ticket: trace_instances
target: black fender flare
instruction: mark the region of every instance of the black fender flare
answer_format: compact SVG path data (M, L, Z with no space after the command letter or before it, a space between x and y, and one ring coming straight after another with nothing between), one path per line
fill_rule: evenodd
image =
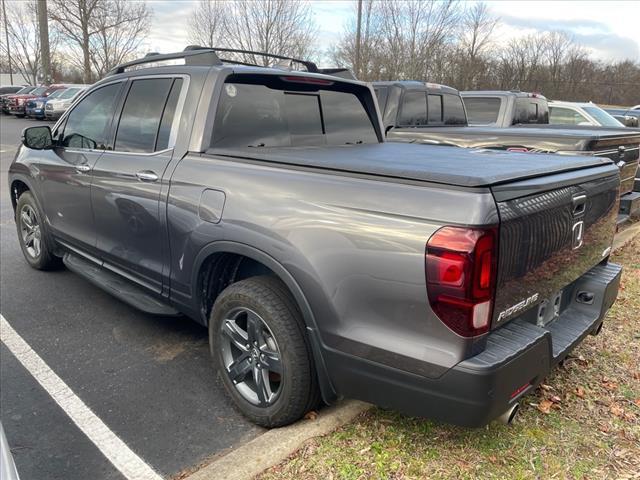
M330 379L323 355L323 350L315 317L303 291L299 284L286 268L277 260L265 252L249 245L239 242L223 240L212 242L203 247L195 258L191 281L194 297L194 306L200 301L197 290L194 286L198 284L198 278L199 272L205 260L214 253L231 253L245 256L263 264L271 270L287 287L292 294L302 314L308 339L311 347L316 371L323 400L328 404L334 403L339 397ZM209 319L202 319L206 325Z

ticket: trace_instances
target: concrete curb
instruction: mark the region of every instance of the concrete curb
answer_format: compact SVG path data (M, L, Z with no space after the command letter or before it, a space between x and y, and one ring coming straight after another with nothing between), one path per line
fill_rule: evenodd
M303 420L286 427L270 430L247 443L233 450L229 453L183 479L184 480L250 480L267 469L279 463L300 448L304 442L314 437L325 435L354 419L357 415L372 407L368 403L352 400L347 400L335 406L322 409L315 420Z
M612 250L615 251L623 247L633 239L636 235L640 234L640 222L636 222L636 223L623 230L623 231L615 235Z

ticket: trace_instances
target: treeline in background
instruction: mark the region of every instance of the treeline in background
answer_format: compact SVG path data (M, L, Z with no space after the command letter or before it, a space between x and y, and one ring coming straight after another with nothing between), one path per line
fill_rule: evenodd
M625 105L640 103L640 65L636 60L605 62L594 59L589 50L564 31L547 31L515 37L506 42L500 36L500 21L485 3L468 3L452 0L370 0L354 1L352 13L345 20L342 32L330 45L319 45L318 28L311 5L304 0L258 0L248 1L213 0L196 3L185 28L192 44L266 52L314 60L323 65L349 67L361 81L408 79L443 83L462 90L489 89L535 91L555 99ZM152 7L144 1L112 0L48 0L49 38L53 81L92 83L118 64L143 55L150 50L146 42L153 18ZM7 72L7 46L11 52L13 71L22 74L34 84L41 80L40 44L35 0L4 1L6 17L1 23L0 71ZM265 57L242 54L238 60L266 65L271 61Z

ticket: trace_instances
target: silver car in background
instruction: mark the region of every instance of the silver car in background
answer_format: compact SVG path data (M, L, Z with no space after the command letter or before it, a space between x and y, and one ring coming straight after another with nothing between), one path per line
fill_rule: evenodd
M549 123L560 125L579 125L590 126L613 127L624 127L626 126L610 114L598 106L590 102L575 102L549 101Z
M48 101L45 106L45 119L54 120L58 118L70 107L73 102L81 93L87 89L90 85L72 85L61 93L57 98Z

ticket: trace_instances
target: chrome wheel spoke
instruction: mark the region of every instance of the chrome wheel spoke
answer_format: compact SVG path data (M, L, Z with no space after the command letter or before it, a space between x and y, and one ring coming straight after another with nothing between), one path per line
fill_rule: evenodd
M229 339L233 345L239 349L244 352L249 351L247 346L248 342L247 333L240 328L235 321L227 318L224 322L222 333Z
M257 367L253 369L254 382L256 387L256 392L260 404L265 405L270 402L272 393L268 379L264 379L267 373L261 368Z
M21 212L21 217L23 225L29 230L33 230L33 225L32 218L29 211L27 209L23 209L22 214Z
M262 350L261 362L262 362L266 369L274 373L282 374L282 365L279 353L277 352Z
M259 346L263 345L264 341L262 331L263 327L262 325L262 321L257 315L252 312L247 312L247 327L248 339L250 344Z

